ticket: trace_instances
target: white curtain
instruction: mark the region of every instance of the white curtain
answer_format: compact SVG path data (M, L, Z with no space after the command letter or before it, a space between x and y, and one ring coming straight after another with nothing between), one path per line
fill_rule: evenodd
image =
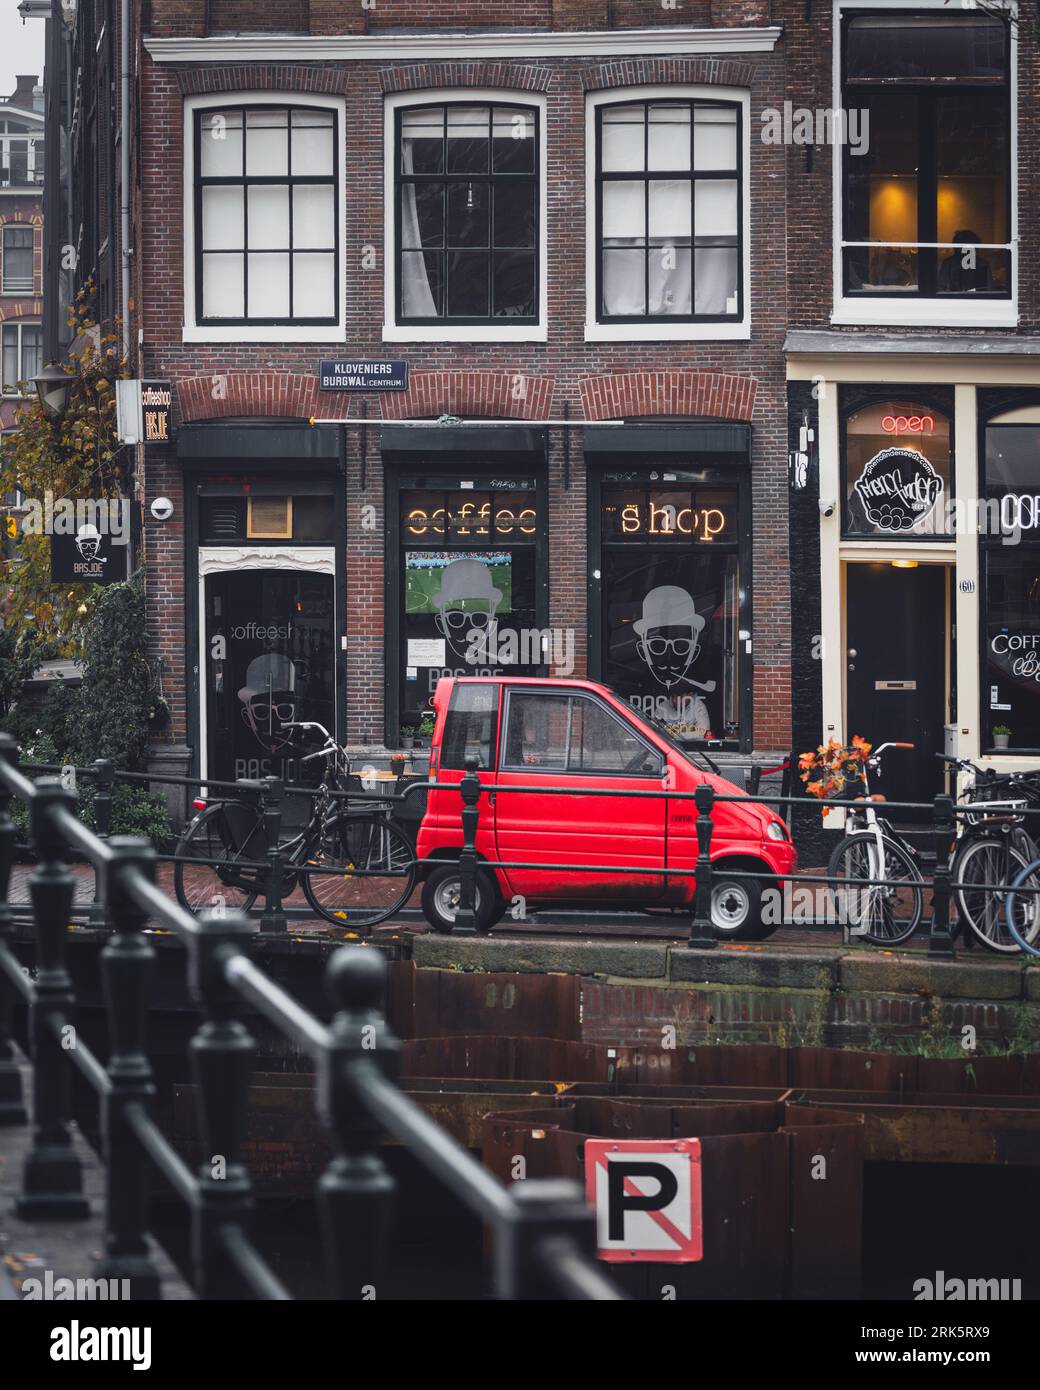
M403 250L400 267L402 312L404 317L436 317L437 309L427 275L425 259L422 253ZM404 185L401 201L401 248L417 248L422 246L415 195L415 183ZM413 172L413 152L411 139L402 139L401 174L406 177Z

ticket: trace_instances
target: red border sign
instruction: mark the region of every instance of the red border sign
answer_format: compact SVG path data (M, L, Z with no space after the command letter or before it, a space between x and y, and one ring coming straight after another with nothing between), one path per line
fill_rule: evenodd
M612 1262L631 1261L677 1263L696 1262L703 1258L701 1151L699 1138L672 1140L624 1140L590 1139L585 1142L586 1199L597 1212L598 1258Z

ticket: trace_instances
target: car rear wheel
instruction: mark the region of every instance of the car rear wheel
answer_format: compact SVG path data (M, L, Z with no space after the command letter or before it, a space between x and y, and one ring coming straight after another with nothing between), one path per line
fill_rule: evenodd
M711 918L716 935L722 940L743 939L757 939L761 931L761 885L758 881L734 874L717 872L713 878L711 902Z
M460 869L457 862L448 862L432 870L424 882L421 903L425 917L435 931L449 935L454 927L460 899L461 885ZM474 911L476 930L483 935L502 917L506 906L498 891L496 882L490 872L478 868L476 874Z

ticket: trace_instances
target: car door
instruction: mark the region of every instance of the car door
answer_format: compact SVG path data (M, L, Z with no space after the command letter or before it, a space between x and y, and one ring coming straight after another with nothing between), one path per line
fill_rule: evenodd
M665 856L665 799L662 793L663 756L630 723L590 692L507 687L502 718L495 801L495 832L499 859L505 863L549 865L550 869L506 868L512 892L536 900L656 902L663 895ZM606 866L623 866L630 871L623 874L604 872ZM633 792L658 793L649 797L630 797Z

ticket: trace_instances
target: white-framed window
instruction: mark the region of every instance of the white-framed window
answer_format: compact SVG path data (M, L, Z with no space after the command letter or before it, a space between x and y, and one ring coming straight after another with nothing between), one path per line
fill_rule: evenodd
M32 295L34 287L34 228L30 225L11 224L3 226L2 237L2 294L7 295Z
M388 341L546 341L546 201L545 97L525 93L467 90L397 94L386 98L385 153L384 339Z
M586 340L734 339L750 337L749 286L750 274L748 198L750 153L749 93L718 87L659 86L592 93L587 100L586 167Z
M344 105L340 99L247 93L218 102L212 97L187 99L184 113L184 249L185 341L338 341L344 337Z
M19 382L30 383L40 372L42 365L42 326L38 323L23 322L19 320L11 320L0 325L0 356L2 360L2 395L11 397L24 394L18 387Z
M987 8L945 6L943 0L834 0L834 107L845 112L849 137L834 153L834 322L840 324L958 327L1007 327L1017 325L1017 110L1015 25Z

